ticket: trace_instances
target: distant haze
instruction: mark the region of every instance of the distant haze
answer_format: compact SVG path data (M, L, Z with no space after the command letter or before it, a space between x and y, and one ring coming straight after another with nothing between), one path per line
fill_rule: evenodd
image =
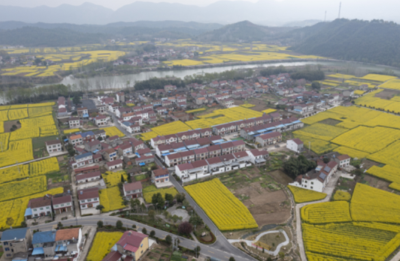
M252 0L230 1L200 0L167 0L162 2L154 0L144 0L140 1L128 0L91 0L87 3L83 0L0 0L0 21L19 21L31 23L41 22L48 23L102 24L117 22L131 22L143 20L157 21L172 20L203 22L213 22L225 24L246 20L260 24L278 26L294 22L300 22L306 20L325 20L325 11L327 11L326 20L335 20L338 16L340 0ZM365 20L380 19L398 22L400 18L397 13L400 8L400 0L342 0L342 6L341 17L352 19L361 19Z

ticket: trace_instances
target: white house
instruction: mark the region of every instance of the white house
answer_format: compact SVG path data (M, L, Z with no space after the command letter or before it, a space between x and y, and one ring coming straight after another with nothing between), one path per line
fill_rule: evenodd
M95 208L99 205L100 205L99 194L99 189L96 187L93 188L89 188L81 190L78 190L78 197L81 213L82 215L89 214L98 214L101 212Z
M62 150L62 145L60 140L53 140L49 141L46 141L45 143L47 151L48 152L50 156L61 152Z
M82 123L80 119L76 117L71 117L68 122L69 122L69 128L74 129L72 128L77 128L81 127L82 124L80 123Z
M46 195L46 196L43 197L30 199L28 206L25 212L25 217L28 218L35 218L43 216L48 216L52 214L52 202L51 198Z
M346 167L350 165L350 163L351 157L347 155L339 155L339 156L335 158L335 160L338 164L340 168Z
M82 167L86 165L92 164L93 162L93 154L89 152L83 154L74 156L74 160L71 165L74 169Z
M139 180L138 182L129 183L125 183L123 186L123 189L124 195L127 199L136 198L142 197L142 184Z
M296 139L287 140L286 145L287 149L291 150L297 153L300 153L303 149L304 144L303 143L300 139L296 138Z
M261 165L266 163L266 158L268 157L269 153L266 151L261 151L257 149L254 149L246 151L250 158L250 160L253 164L257 165Z
M93 171L91 172L86 173L78 175L77 175L75 179L76 179L76 183L78 184L92 182L96 181L101 179L101 172L99 171Z
M106 163L106 169L109 170L116 170L121 169L123 168L123 164L122 160L118 159L118 160L111 161Z
M130 142L126 142L124 143L119 146L118 147L118 152L120 156L128 156L133 155L133 148Z
M313 170L303 175L299 175L293 183L288 183L290 185L306 189L314 190L315 191L322 192L327 184L330 180L332 176L337 170L338 165L335 161L331 161L326 164L321 161L317 161L317 167Z
M94 118L95 122L95 123L98 127L103 126L107 126L109 124L110 118L109 116L101 115L99 116L98 116Z

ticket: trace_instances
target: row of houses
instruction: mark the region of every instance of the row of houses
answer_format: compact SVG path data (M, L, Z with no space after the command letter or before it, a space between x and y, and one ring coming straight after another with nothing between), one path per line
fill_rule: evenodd
M255 149L243 151L233 153L195 161L183 163L175 166L175 173L183 182L187 182L198 179L242 168L250 166L253 164L257 166L260 165L265 164L266 160L268 157L268 151L262 151Z
M193 130L187 131L169 135L163 136L158 136L150 140L150 144L153 148L157 148L160 145L176 143L185 141L189 140L193 140L201 138L210 137L212 136L212 130L209 128L205 128L207 129Z
M72 228L62 229L32 233L32 230L28 228L19 228L17 229L10 229L6 230L2 233L0 241L4 252L3 255L8 260L75 260L80 254L83 241L81 228Z
M25 219L32 219L41 217L46 216L51 216L68 212L72 212L73 208L72 196L68 194L63 195L56 195L54 196L50 195L46 195L42 197L30 199L27 207L25 211Z

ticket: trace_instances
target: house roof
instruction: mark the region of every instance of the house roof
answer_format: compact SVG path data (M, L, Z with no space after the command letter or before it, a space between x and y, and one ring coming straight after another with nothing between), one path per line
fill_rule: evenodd
M95 146L100 144L101 142L99 140L95 140L87 143L89 146Z
M168 172L169 174L168 169L160 169L162 168L154 170L153 171L154 175L157 176L163 176L168 174Z
M96 166L92 166L81 168L75 169L75 173L86 172L84 171L89 171L94 170L92 171L99 170L99 166L95 165Z
M85 174L77 175L76 178L77 182L79 180L82 180L94 177L99 177L101 176L101 172L99 171L93 171Z
M37 208L45 206L47 206L51 205L51 198L49 197L44 196L44 197L30 199L29 204L28 202L29 207L33 208Z
M50 145L61 144L61 141L56 139L57 140L53 140L47 141L45 142L46 146Z
M202 148L194 150L195 155L196 154L200 154L207 153L208 152L207 148Z
M98 198L99 196L99 189L96 187L92 188L89 188L81 190L78 190L78 199L81 200L94 198Z
M9 229L4 231L1 236L1 241L7 241L12 240L16 238L17 239L24 239L29 228L19 228L17 229Z
M84 138L88 136L94 136L94 135L93 131L89 131L81 133L81 136Z
M129 183L125 183L123 186L124 190L126 191L130 191L140 189L142 189L142 184L139 180L138 182Z
M79 135L74 135L70 136L70 138L68 139L73 140L77 139L82 138L81 134L77 134Z
M240 151L242 152L237 152L232 154L237 158L242 158L247 157L249 156L246 151Z
M347 155L340 155L336 158L340 160L340 161L350 159L351 157Z
M212 165L210 164L216 164L221 163L223 162L221 158L219 157L212 157L214 158L209 158L205 160L209 163L208 164Z
M69 229L61 229L57 230L56 235L56 241L69 240L73 239L77 239L79 238L80 228L73 228Z
M207 160L198 160L200 161L195 161L192 163L191 163L193 167L193 168L197 168L205 166L206 166L209 164L205 161Z
M254 149L247 151L251 153L255 156L265 156L269 154L268 151L261 151L257 149Z
M122 255L117 251L113 251L111 252L102 259L102 261L117 261L121 259Z
M123 163L123 161L119 159L117 160L116 160L109 162L106 163L108 167L118 165Z
M133 231L126 231L117 243L117 244L121 246L126 250L130 251L131 252L136 252L136 251L140 246L143 240L144 239L148 237L147 235Z
M56 235L56 231L46 231L42 232L37 232L33 234L32 244L39 244L55 242Z
M281 133L277 132L272 132L270 133L264 134L259 136L260 138L264 140L277 137L281 136Z
M304 144L303 143L300 139L296 138L291 140L296 143L298 145Z
M91 156L94 155L90 152L88 152L83 154L75 156L74 155L75 160Z
M194 168L192 167L194 166L190 163L183 163L185 164L181 164L176 167L178 167L180 171L184 171L190 169Z
M218 145L213 145L209 147L207 147L208 152L209 151L210 153L210 151L214 151L221 150L221 147Z
M72 196L70 195L63 195L65 196L57 197L53 197L53 204L60 204L65 203L72 202Z

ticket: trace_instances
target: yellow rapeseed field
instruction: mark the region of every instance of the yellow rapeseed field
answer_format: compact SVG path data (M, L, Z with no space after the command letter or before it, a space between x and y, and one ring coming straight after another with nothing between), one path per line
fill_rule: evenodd
M192 113L201 112L206 110L206 108L201 108L197 109L186 111L186 113Z
M361 95L365 93L365 91L360 90L356 90L355 89L354 94L359 95Z
M274 109L268 108L270 109L263 110L262 113L268 114L276 111L276 109Z
M294 197L295 202L298 203L302 203L307 202L320 200L324 199L327 195L327 194L310 190L297 187L288 185L288 187L292 193Z
M101 260L109 253L111 248L117 243L124 233L120 232L97 232L90 250L86 260L89 261L96 261Z
M0 201L6 201L17 198L23 197L41 192L47 190L47 180L46 176L41 176L32 178L28 179L25 179L21 181L10 182L8 183L0 184Z
M117 127L113 126L112 127L100 128L106 132L106 135L111 136L109 137L116 136L123 137L125 136Z
M362 79L374 81L383 82L390 80L398 78L396 76L392 76L377 74L369 74L362 77L360 78Z
M75 133L76 132L80 132L80 129L76 128L74 129L68 129L63 131L65 135L66 134Z
M125 181L127 181L128 177L128 176L125 171L121 170L116 172L108 171L102 174L102 177L105 182L107 186L107 187L111 187L116 186L120 183L121 183L121 176L123 176Z
M338 146L327 141L322 140L318 139L308 136L299 135L298 133L294 132L294 136L295 138L299 138L304 144L304 148L308 150L309 148L313 151L318 154L320 154L328 152L335 150Z
M333 198L333 200L338 201L350 201L351 198L351 194L349 192L341 190L337 190L334 195Z
M381 88L388 89L400 90L400 79L391 79L393 80L388 80L388 81L378 86Z
M373 154L367 156L368 159L393 166L393 167L400 168L400 141L397 140L385 148Z
M123 199L120 193L119 187L117 186L113 186L115 187L111 187L104 189L100 190L99 199L100 197L100 204L104 206L103 212L107 212L122 209L126 207L123 203Z
M29 200L33 198L43 197L47 194L50 195L54 195L59 194L64 192L64 190L61 186L50 190L20 198L12 200L0 202L0 208L2 211L0 217L0 229L10 228L6 223L8 218L12 218L14 222L13 221L13 226L19 226L25 220L24 216Z
M163 197L165 200L165 194L170 194L174 196L179 192L173 187L169 188L158 189L153 185L152 185L143 189L143 196L145 200L147 203L151 203L153 195L156 194L160 193Z
M321 223L352 222L349 207L349 203L345 201L334 201L332 202L327 202L312 204L307 205L301 208L301 217L304 222L316 224Z
M214 180L187 186L184 188L206 213L220 230L231 230L244 229L257 228L258 226L252 215L242 202L238 199L221 183L219 179L212 179Z
M294 132L296 135L307 136L318 139L322 140L329 141L338 136L346 132L348 130L346 129L337 127L325 124L315 123L308 127L303 128Z
M350 148L343 146L341 146L336 148L335 147L334 151L339 153L342 154L348 155L353 158L357 158L359 159L367 157L370 154L362 151L361 151Z
M33 158L32 143L32 139L24 139L26 140L10 141L9 144L9 149L2 152L0 152L0 167L16 164L17 162L20 163L34 159Z

